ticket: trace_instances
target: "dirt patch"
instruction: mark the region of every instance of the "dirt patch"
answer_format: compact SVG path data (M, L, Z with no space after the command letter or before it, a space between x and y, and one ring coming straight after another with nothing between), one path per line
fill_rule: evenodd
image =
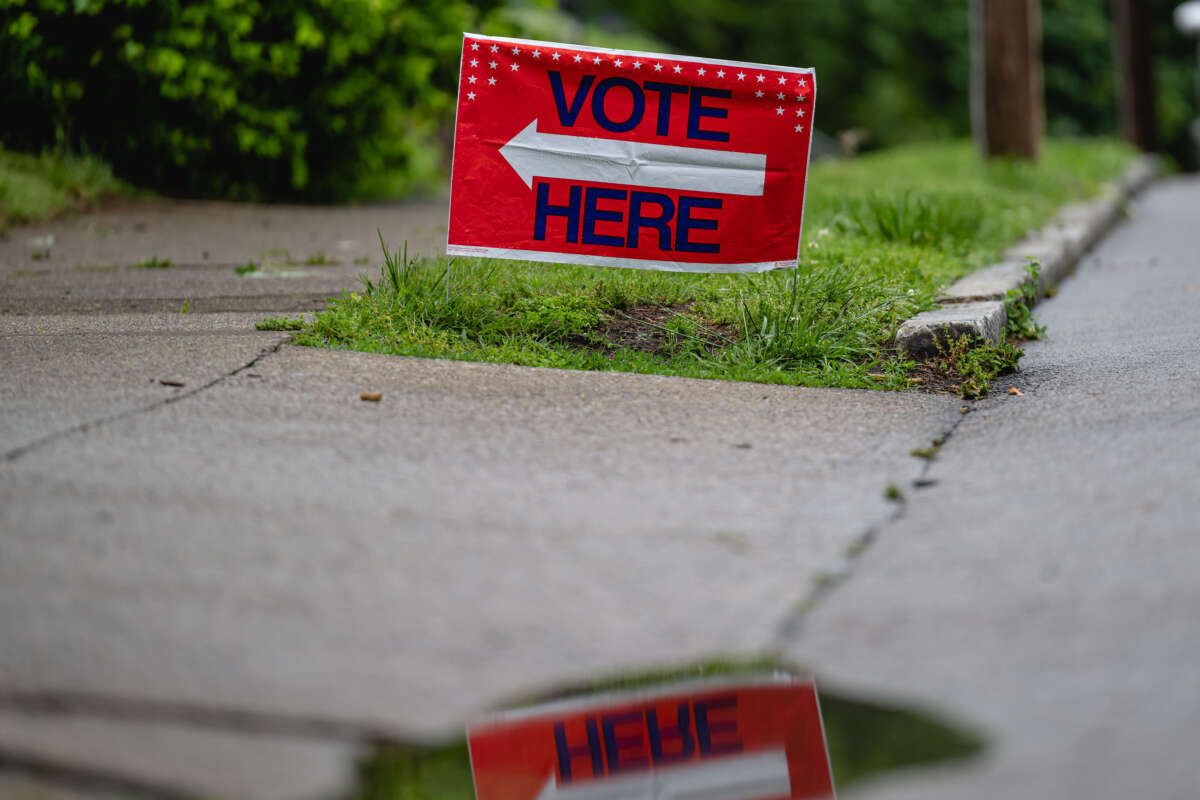
M731 327L715 325L693 314L690 305L679 304L670 306L644 304L625 309L611 309L606 312L606 319L594 331L588 345L610 350L631 349L648 353L667 355L683 349L701 349L710 354L727 345L737 334Z
M922 392L941 394L959 394L962 378L958 373L951 373L938 368L937 362L932 361L918 362L910 372L908 378L912 389Z

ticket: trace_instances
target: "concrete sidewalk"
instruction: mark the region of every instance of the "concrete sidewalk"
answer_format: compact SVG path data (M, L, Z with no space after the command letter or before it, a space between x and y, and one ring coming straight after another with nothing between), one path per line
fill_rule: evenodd
M979 729L993 744L984 758L951 770L895 776L848 793L859 798L1195 798L1200 782L1193 751L1200 710L1194 665L1200 660L1200 399L1200 313L1200 180L1177 178L1149 190L1122 226L1039 311L1049 338L1028 345L1016 396L998 392L962 417L957 397L815 390L418 360L294 348L252 326L264 314L301 310L351 282L375 229L436 248L440 207L291 212L195 205L196 220L147 205L17 233L0 247L0 452L0 767L0 797L47 791L157 797L330 797L344 790L363 744L379 736L426 740L457 731L463 715L566 680L726 652L779 650L850 693L919 702ZM329 255L346 242L344 264L247 281L232 266L268 249ZM126 264L158 254L185 266L168 270L76 270L91 254ZM950 433L929 469L908 451ZM34 260L26 237L55 236L51 259ZM159 223L179 251L140 247ZM889 482L904 487L902 506L883 500ZM383 391L381 404L361 403L362 390Z
M924 700L976 725L994 741L984 762L953 771L913 775L861 793L873 800L1031 798L1099 800L1147 797L1182 800L1200 796L1200 764L1194 754L1200 727L1200 464L1200 312L1200 179L1178 178L1157 185L1132 207L1132 218L1086 259L1058 296L1037 309L1049 336L1028 346L1022 372L1013 382L1025 395L998 394L975 405L943 447L927 476L932 486L910 492L905 512L870 548L847 580L805 622L787 652L854 690Z
M170 204L128 208L16 233L4 246L0 334L0 528L4 552L0 571L0 761L62 779L84 778L153 795L309 797L334 795L344 787L361 744L379 737L426 740L457 733L464 717L510 698L610 671L776 647L797 622L816 584L846 569L847 555L895 514L884 487L912 482L923 466L907 453L949 430L959 417L957 398L779 387L419 360L294 348L252 326L262 316L308 308L352 281L379 225L391 241L435 242L443 208L289 210ZM234 265L283 249L296 261L337 253L339 267L294 266L263 278L237 276ZM176 263L164 271L127 268L153 255ZM50 259L32 260L33 244L53 235ZM384 392L379 405L359 401L364 389ZM86 269L94 260L121 269Z

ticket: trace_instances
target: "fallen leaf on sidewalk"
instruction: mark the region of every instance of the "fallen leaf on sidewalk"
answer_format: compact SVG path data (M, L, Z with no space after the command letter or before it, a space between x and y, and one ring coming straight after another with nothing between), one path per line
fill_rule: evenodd
M382 397L382 393L377 391L373 392L365 392L361 393L360 398L362 401L375 402L379 402Z
M1023 396L1024 392L1021 391L1014 386L1010 386L1008 389L1008 394L1016 396Z

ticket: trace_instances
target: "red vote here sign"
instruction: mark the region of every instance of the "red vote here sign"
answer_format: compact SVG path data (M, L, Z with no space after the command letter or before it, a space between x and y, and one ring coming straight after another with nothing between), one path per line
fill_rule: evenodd
M456 120L447 254L698 272L754 272L796 265L802 224L816 81L812 70L465 34Z
M467 729L477 800L787 800L795 798L833 798L834 790L814 684L783 675L756 680L733 682L704 682L555 704L503 714Z

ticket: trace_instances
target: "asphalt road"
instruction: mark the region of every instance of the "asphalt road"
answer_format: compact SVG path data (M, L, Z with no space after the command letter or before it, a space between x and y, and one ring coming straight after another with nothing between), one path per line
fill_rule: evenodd
M979 729L993 742L986 758L950 771L904 776L853 792L854 797L1194 797L1200 781L1190 750L1200 726L1197 515L1200 511L1200 367L1196 363L1200 182L1177 179L1150 190L1131 217L1040 310L1051 335L1028 346L1017 397L1000 392L963 417L955 397L804 389L427 361L295 348L252 325L262 315L306 308L351 281L374 231L436 247L438 206L339 210L335 219L224 206L137 206L22 232L0 246L0 452L0 761L73 785L102 776L102 787L224 796L313 797L338 791L363 740L382 735L422 741L457 731L463 717L513 697L600 673L732 652L780 650L846 691L921 703ZM256 255L293 263L251 282L232 267ZM950 433L932 465L908 453ZM127 268L153 254L176 261L167 271ZM33 260L34 240L53 234L52 258ZM340 266L304 265L317 253L342 255ZM883 499L887 484L904 486L903 505ZM358 400L363 390L383 391L379 405ZM86 270L93 256L118 269Z

